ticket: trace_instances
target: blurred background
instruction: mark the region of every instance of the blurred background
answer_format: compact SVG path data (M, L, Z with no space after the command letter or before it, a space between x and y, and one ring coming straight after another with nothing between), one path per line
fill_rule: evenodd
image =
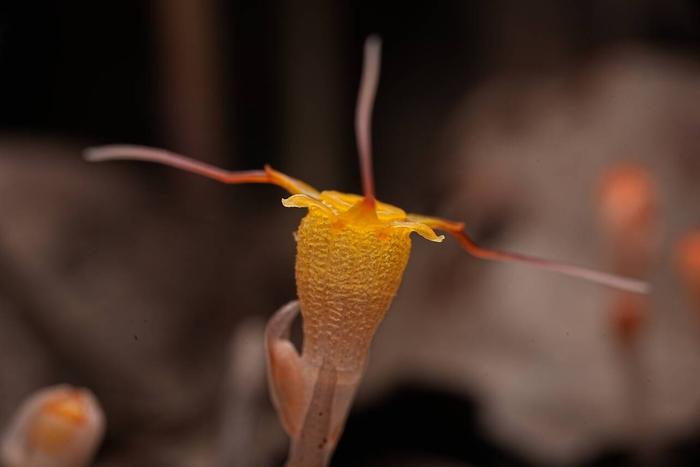
M0 425L5 427L20 402L35 389L61 382L92 388L106 411L107 433L95 466L278 466L285 459L287 442L268 400L261 329L272 312L295 296L293 233L302 212L280 208L281 190L267 186L229 187L159 166L126 162L90 165L81 160L81 149L96 144L129 143L167 148L230 169L252 169L267 164L320 188L361 191L352 124L365 36L377 32L384 40L382 74L374 116L375 169L378 198L408 210L466 221L468 232L484 244L651 280L654 293L643 299L520 266L486 263L469 257L452 241L432 245L418 238L400 292L376 337L367 374L332 466L700 466L700 2L687 0L515 1L379 2L156 0L147 2L4 2L0 7Z

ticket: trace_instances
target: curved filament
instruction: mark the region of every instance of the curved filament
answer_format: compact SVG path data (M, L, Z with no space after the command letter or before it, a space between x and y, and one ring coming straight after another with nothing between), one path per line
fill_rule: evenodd
M470 238L464 230L464 224L430 217L410 215L409 219L419 221L436 229L442 230L453 236L468 253L475 257L487 260L519 263L586 280L595 283L617 289L640 294L647 294L650 290L649 284L645 281L594 270L583 267L522 254L503 251L481 247Z
M317 197L318 192L312 187L301 181L274 170L267 165L264 170L236 171L230 171L165 150L135 145L108 145L97 147L89 148L84 151L84 156L87 161L96 162L114 160L137 160L157 163L190 172L228 184L263 183L278 185L293 194L303 193Z
M381 64L381 39L376 36L370 36L365 43L363 68L356 109L355 122L356 139L359 153L363 189L366 205L373 209L376 203L373 171L372 164L372 146L371 135L372 113L379 80Z

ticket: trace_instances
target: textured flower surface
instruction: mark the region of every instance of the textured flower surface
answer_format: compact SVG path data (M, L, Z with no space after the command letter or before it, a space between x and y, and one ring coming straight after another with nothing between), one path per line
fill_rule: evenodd
M309 208L296 233L297 247L296 276L297 288L304 320L304 354L318 366L324 358L339 370L353 371L361 368L373 335L395 296L410 254L411 243L410 233L415 232L431 241L440 242L445 237L437 235L426 223L411 220L402 209L377 201L374 209L368 209L362 196L323 190L319 195L296 194L282 201L286 207Z

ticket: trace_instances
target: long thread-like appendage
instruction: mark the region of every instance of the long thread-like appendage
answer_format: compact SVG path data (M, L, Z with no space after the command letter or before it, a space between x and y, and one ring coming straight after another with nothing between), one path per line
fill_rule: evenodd
M355 122L356 139L359 155L364 198L368 207L374 209L376 202L373 170L372 163L372 140L371 136L372 114L380 74L381 62L381 40L376 36L370 36L365 43L363 68L356 109Z
M302 193L317 196L318 192L312 187L301 181L274 170L267 165L264 170L236 171L229 171L166 150L134 145L109 145L89 148L84 151L85 159L92 162L98 162L116 160L136 160L157 163L200 175L223 183L230 184L261 183L278 185L293 194Z
M411 214L407 217L413 221L421 222L435 229L442 230L457 240L465 251L477 258L488 260L523 264L581 279L616 289L639 294L648 294L650 290L649 284L645 281L595 270L566 263L521 254L482 247L472 240L463 229L465 224L438 218Z

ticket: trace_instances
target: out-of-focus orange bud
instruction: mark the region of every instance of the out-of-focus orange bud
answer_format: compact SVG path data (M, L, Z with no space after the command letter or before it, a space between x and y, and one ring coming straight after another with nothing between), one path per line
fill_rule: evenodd
M634 342L646 320L647 316L646 303L647 305L646 297L642 297L638 295L626 294L620 294L617 298L613 309L612 320L613 329L620 342L626 345L630 345Z
M91 391L60 385L37 391L22 403L4 435L2 443L2 464L7 467L81 467L88 466L104 434L105 425L103 412Z
M598 209L601 222L607 241L612 247L616 272L624 274L641 275L646 273L654 253L658 232L658 203L656 186L650 171L639 164L621 163L610 167L602 173L598 194Z
M656 221L657 199L655 183L649 171L642 166L629 163L621 163L605 170L601 177L599 193L600 212L604 226L613 234L623 236L633 234L640 229L647 230Z
M682 278L691 293L696 299L698 304L700 304L700 227L688 233L677 243L676 250L676 259L677 267Z

